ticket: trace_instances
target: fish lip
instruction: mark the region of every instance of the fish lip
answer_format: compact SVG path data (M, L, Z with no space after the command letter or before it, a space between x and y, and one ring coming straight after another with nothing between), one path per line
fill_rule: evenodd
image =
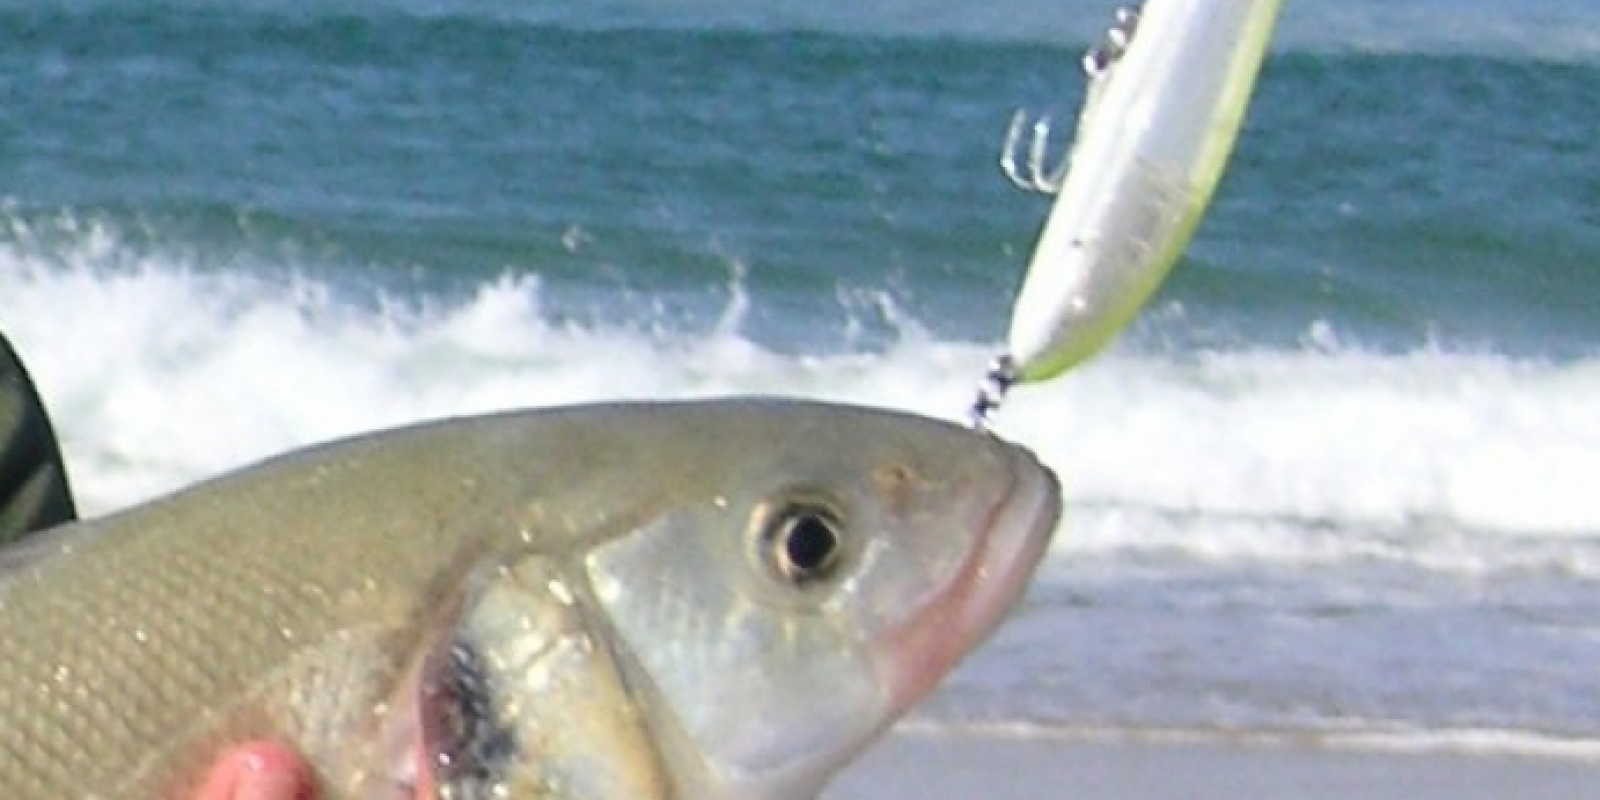
M1004 448L1003 455L1011 477L1006 493L991 509L981 548L975 548L970 568L983 585L977 589L978 602L971 606L968 615L976 618L974 646L993 633L1025 596L1059 525L1063 508L1060 482L1054 472L1027 449L997 439L994 444Z
M991 524L991 530L1008 526L1021 531L1019 553L1011 563L1025 567L1027 573L1017 583L1019 590L1015 599L1019 599L1031 583L1032 575L1042 563L1046 552L1060 524L1063 511L1062 489L1059 479L1053 470L1043 463L1030 451L1013 445L1010 451L1012 457L1009 462L1013 476L1012 489L1007 498L997 505L995 517ZM1011 501L1024 494L1034 501L1025 505Z
M977 543L949 581L937 593L938 599L888 633L889 646L882 653L880 671L887 677L894 708L905 709L924 698L956 664L992 634L1024 596L1043 558L1060 520L1063 505L1058 477L1028 449L996 439L989 443L995 447L1009 478L1004 491L987 510ZM896 652L921 654L913 659L896 658Z

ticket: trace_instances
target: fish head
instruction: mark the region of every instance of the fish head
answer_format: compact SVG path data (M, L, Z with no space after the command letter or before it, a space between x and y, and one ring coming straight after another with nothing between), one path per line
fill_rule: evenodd
M1023 593L1060 517L1060 489L1052 473L1022 448L946 423L882 411L779 404L721 409L716 419L685 422L680 450L701 455L659 467L672 471L672 501L647 522L586 552L583 574L626 684L676 798L812 798L839 768L913 704L992 630Z

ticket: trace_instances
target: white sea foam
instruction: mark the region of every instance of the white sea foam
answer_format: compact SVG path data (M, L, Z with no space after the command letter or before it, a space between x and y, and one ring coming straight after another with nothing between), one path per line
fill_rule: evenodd
M1236 747L1281 748L1285 747L1412 754L1452 754L1536 757L1591 762L1600 761L1600 740L1551 735L1525 731L1486 729L1405 729L1384 723L1365 728L1355 723L1340 728L1315 731L1306 730L1173 728L1116 728L1060 726L1018 722L996 723L947 722L913 717L897 727L900 732L915 736L1004 738L1037 741L1194 745L1220 745Z
M1055 456L1080 500L1152 508L1176 514L1208 514L1248 519L1292 518L1338 527L1393 528L1430 521L1504 534L1591 537L1600 532L1600 497L1589 488L1600 463L1600 418L1588 411L1593 392L1600 387L1600 362L1541 363L1494 356L1423 352L1401 355L1310 349L1293 352L1227 352L1166 356L1116 355L1031 398L1023 390L1006 414L1007 428Z
M327 286L294 278L277 283L241 274L208 275L163 265L135 264L112 270L6 262L0 256L0 325L22 353L54 413L84 505L95 511L115 508L187 482L295 446L422 419L514 407L639 398L677 398L735 394L782 394L880 404L955 418L969 397L984 355L976 346L909 341L887 354L843 354L819 357L779 355L738 335L735 320L709 336L679 336L623 321L613 328L591 329L548 322L536 278L509 278L482 286L472 298L455 306L404 302L350 303Z
M270 272L208 274L149 258L125 258L113 268L42 262L0 252L0 325L23 352L54 412L84 506L101 512L294 446L421 419L511 407L632 398L673 398L750 393L791 395L889 406L952 419L962 414L993 344L933 340L912 326L886 351L799 356L774 353L739 334L742 296L712 334L677 334L635 321L600 327L553 323L536 279L506 277L459 303L353 300L314 280L266 277ZM1305 562L1392 558L1437 568L1473 570L1540 563L1600 576L1600 494L1590 487L1600 468L1600 417L1591 412L1600 384L1600 362L1542 363L1492 355L1368 353L1323 342L1292 351L1144 353L1125 347L1052 386L1018 388L998 417L1000 432L1033 447L1062 474L1069 495L1072 535L1060 540L1064 552L1113 552L1127 547L1177 549L1197 558Z

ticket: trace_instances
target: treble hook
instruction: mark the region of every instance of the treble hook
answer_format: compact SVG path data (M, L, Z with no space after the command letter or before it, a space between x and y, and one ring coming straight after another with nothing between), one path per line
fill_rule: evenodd
M1045 162L1052 119L1047 115L1040 118L1032 125L1032 135L1028 149L1027 174L1023 174L1018 165L1016 153L1028 115L1025 109L1018 109L1013 116L1001 148L1000 167L1002 172L1013 185L1022 190L1047 195L1053 195L1059 192L1064 182L1069 165L1069 159L1065 158L1053 169L1046 169Z
M1001 171L1012 184L1022 190L1047 195L1057 195L1063 186L1070 164L1070 151L1053 169L1045 167L1051 124L1050 115L1041 116L1032 126L1032 133L1028 148L1026 175L1018 164L1017 152L1028 116L1026 109L1020 109L1014 114L1003 141L999 163ZM1101 84L1126 52L1136 30L1139 18L1139 9L1121 6L1115 13L1113 24L1106 32L1101 43L1091 48L1083 57L1082 66L1089 83L1084 109L1080 117L1079 130L1092 110Z

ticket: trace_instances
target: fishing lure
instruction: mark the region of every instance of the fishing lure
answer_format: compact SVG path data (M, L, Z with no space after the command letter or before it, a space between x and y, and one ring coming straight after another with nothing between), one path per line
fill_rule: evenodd
M1014 116L1002 149L1001 168L1018 187L1057 196L1041 232L1012 312L1006 354L994 362L973 408L974 423L981 427L1012 384L1050 380L1098 352L1133 318L1166 277L1189 242L1218 183L1235 142L1283 0L1147 0L1137 9L1120 9L1103 42L1083 59L1089 83L1070 154L1055 171L1045 167L1050 121L1045 117L1034 124L1025 170L1017 164L1026 114Z

